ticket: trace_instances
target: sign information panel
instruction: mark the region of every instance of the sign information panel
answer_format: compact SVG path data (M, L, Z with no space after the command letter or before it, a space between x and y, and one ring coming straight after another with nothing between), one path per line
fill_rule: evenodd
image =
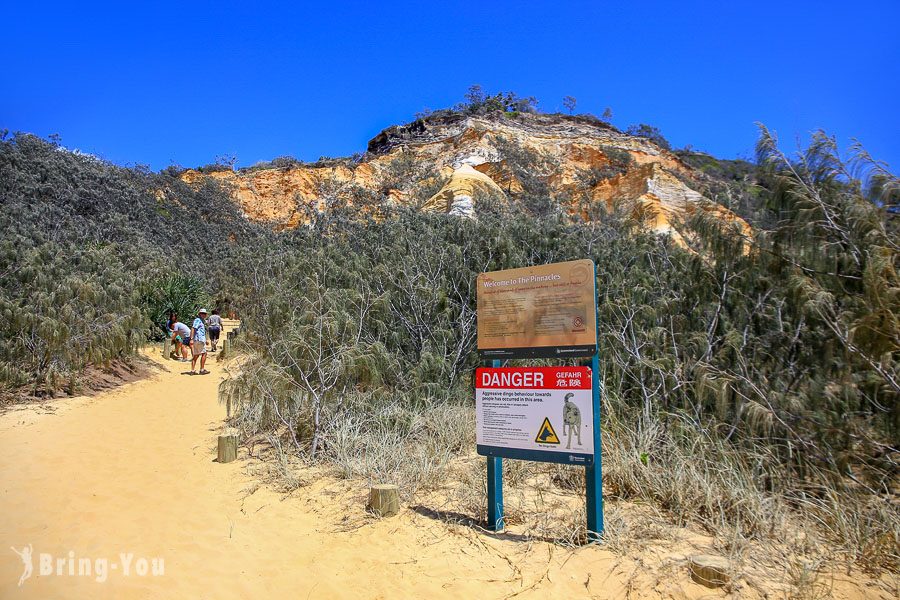
M477 281L477 346L483 358L520 358L593 356L597 349L596 298L593 260L581 260L479 274Z
M477 450L480 455L583 465L592 465L594 460L593 402L591 369L587 367L516 367L512 368L479 368L476 372L476 432Z

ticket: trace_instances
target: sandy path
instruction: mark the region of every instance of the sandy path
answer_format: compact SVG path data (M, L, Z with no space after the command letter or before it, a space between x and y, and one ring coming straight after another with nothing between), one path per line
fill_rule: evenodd
M211 375L196 377L181 374L185 366L147 354L168 370L100 396L55 402L53 414L29 408L0 415L0 598L416 598L587 597L618 598L638 589L641 597L723 597L725 593L693 585L676 558L655 556L657 566L672 560L671 577L642 578L640 562L620 559L597 546L569 551L550 544L492 537L463 526L448 525L406 508L399 517L379 521L364 515L364 485L327 479L317 481L286 498L247 473L246 449L238 462L223 465L215 462L215 438L226 414L217 401L217 386L223 377L223 366L213 359L208 364ZM60 573L40 574L40 553L67 560L70 551L92 563L91 575L69 575L67 561ZM31 544L35 554L33 576L17 587L24 563L10 550ZM165 574L140 576L136 571L139 559L163 558ZM106 558L110 566L105 581L97 581L96 561ZM120 553L133 554L128 576Z

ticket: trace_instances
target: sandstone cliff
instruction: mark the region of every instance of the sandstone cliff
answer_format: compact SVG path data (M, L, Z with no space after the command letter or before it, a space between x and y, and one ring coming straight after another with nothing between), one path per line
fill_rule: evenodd
M531 114L479 116L446 113L386 129L370 141L365 155L358 161L333 161L328 164L300 165L284 168L256 168L208 173L188 170L181 176L190 183L211 176L232 185L236 199L250 219L268 221L278 228L292 228L303 222L306 208L324 209L328 190L337 187L378 194L394 202L414 202L423 209L477 217L479 198L506 201L523 191L522 164L514 165L516 157L523 154L537 158L526 174L546 181L547 189L571 202L570 211L585 213L584 201L640 213L654 230L682 239L677 228L680 219L700 209L737 224L748 233L750 226L727 209L705 198L691 187L702 178L676 156L644 138L630 136L593 117ZM430 186L434 188L426 198L415 198Z

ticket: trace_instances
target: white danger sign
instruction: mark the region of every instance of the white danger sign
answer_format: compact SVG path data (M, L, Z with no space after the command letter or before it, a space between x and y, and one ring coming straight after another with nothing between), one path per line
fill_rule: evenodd
M476 370L476 438L479 454L493 456L585 464L593 463L593 403L591 370L586 367L516 367L512 368L481 368Z

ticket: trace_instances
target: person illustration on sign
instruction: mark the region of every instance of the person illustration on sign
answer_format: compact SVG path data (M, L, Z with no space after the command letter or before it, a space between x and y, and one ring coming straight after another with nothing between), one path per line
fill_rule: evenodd
M567 393L564 399L563 420L563 436L568 435L566 448L571 450L573 428L577 437L577 445L582 446L581 435L581 412L577 405L570 401L570 398L574 397L574 393Z

